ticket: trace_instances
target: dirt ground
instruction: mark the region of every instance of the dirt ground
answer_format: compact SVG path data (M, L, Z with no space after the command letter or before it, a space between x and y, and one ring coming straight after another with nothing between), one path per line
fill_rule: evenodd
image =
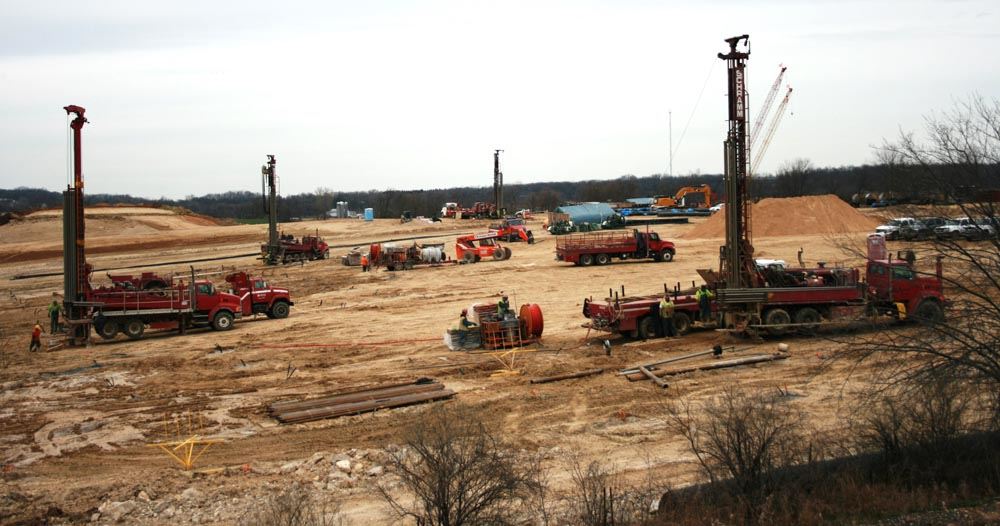
M196 264L200 272L246 267L291 290L295 304L289 319L245 319L229 332L197 331L185 336L149 333L141 340L96 341L89 347L28 354L30 327L38 319L47 329L45 307L62 283L61 276L11 280L16 275L61 270L61 222L57 216L29 218L0 227L6 257L0 260L0 345L3 351L0 373L0 523L38 520L47 514L55 522L232 523L258 499L294 481L312 485L339 503L347 524L390 522L390 516L372 488L391 477L380 472L380 450L397 442L399 428L421 417L428 405L296 425L280 425L266 414L267 403L306 398L355 387L433 377L457 392L456 400L479 408L526 450L542 452L549 460L557 486L569 480L564 461L570 453L606 463L626 477L640 477L650 470L662 481L679 486L698 476L681 439L665 426L664 405L683 397L698 400L733 384L787 390L818 427L840 425L838 417L850 412L866 373L832 360L841 348L823 337L787 337L791 359L762 365L692 374L674 379L665 391L647 382L630 383L615 373L619 368L709 348L716 343L738 346L743 354L773 351L778 341L747 342L712 331L696 332L680 339L632 341L614 337L612 355L606 357L598 335L581 328L583 298L603 299L610 287L632 294L654 294L666 284L700 282L696 269L718 267L719 239L686 239L683 234L698 224L656 226L660 236L677 241L677 259L668 263L631 261L596 267L576 267L554 261L555 240L533 221L536 244L510 243L514 255L508 261L365 273L339 263L347 248L331 249L332 259L269 269L252 257ZM143 265L254 252L266 235L265 225L216 226L181 216L141 213L142 209L87 219L89 261L98 269ZM517 375L494 375L505 366L494 355L451 352L442 344L442 334L471 303L496 301L503 291L517 304L539 303L545 315L543 342L516 356ZM453 258L455 233L485 230L486 222L447 220L443 223L330 220L285 224L287 233L319 232L333 246L364 245L373 240L440 234ZM841 243L862 243L863 231L837 236L801 235L755 239L758 256L793 261L801 247L807 263L848 264ZM198 468L222 468L190 477L152 443L179 435L221 439L198 462ZM528 384L530 378L600 367L605 374L543 385ZM356 467L345 475L332 466L336 459L349 459ZM189 265L174 265L155 270L185 272Z

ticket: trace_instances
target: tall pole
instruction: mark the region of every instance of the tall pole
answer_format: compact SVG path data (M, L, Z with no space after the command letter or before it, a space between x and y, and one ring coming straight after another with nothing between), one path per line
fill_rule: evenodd
M669 139L669 168L668 175L672 177L673 173L672 164L673 149L672 136L672 111L668 109L668 117Z
M502 218L504 214L503 209L503 174L500 168L500 153L505 150L500 149L496 149L494 153L494 203L496 210L497 217Z
M727 288L733 289L754 287L757 283L751 235L748 178L749 168L747 142L747 128L748 116L745 65L750 53L747 34L725 40L730 46L729 53L719 53L718 58L726 61L728 69L728 131L724 149L726 199L724 212L726 216L726 243L720 252L720 270ZM746 50L737 49L742 41Z
M267 253L265 262L271 264L277 264L280 257L280 241L278 236L277 217L276 168L276 160L274 155L267 155L269 161L262 168L262 176L268 191L267 199L265 205L265 211L267 212L269 224Z
M73 134L73 181L64 192L63 228L64 262L64 287L63 304L66 320L79 320L86 316L82 308L78 303L84 300L84 294L89 284L87 273L85 254L85 224L83 200L82 147L82 128L87 121L84 107L70 105L63 108L68 113L77 115L70 123ZM77 337L85 337L90 327L77 325L68 341L72 344L76 343Z

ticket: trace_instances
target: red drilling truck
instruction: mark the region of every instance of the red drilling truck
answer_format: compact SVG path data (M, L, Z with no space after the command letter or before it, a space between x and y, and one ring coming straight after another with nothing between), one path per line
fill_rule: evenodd
M668 262L673 260L676 250L672 242L661 239L656 232L642 232L634 228L632 231L605 231L559 237L556 241L556 260L574 263L579 266L602 265L609 263L615 258L622 260L631 259L652 259L656 261Z
M189 283L181 280L157 278L169 285L165 287L136 288L133 283L143 281L140 277L118 276L111 286L92 287L89 280L93 268L88 264L84 266L86 276L81 280L83 301L77 304L94 309L93 326L98 335L107 340L114 339L120 331L133 340L143 335L147 326L153 328L176 328L183 330L194 327L211 327L216 330L228 330L232 328L234 321L243 315L239 298L234 295L219 291L209 280L195 280L193 270Z
M259 314L264 314L269 318L277 319L289 317L290 309L294 304L287 289L272 286L262 277L251 277L245 270L226 275L224 279L230 285L232 294L239 298L242 316L247 316Z
M722 301L755 303L760 305L759 313L745 326L737 329L753 332L763 331L776 337L793 330L813 331L824 323L856 319L868 315L888 315L900 321L912 316L933 322L943 321L945 301L942 288L942 264L938 258L935 275L921 275L914 267L915 260L908 254L887 255L879 259L869 256L863 281L859 269L821 266L814 268L783 268L778 264L759 269L767 286L735 291L720 288L715 290L716 297L711 302L712 319L701 320L694 288L683 290L676 288L669 292L675 305L674 323L679 335L687 333L696 321L708 326L715 326ZM584 300L584 316L590 320L584 327L603 331L618 332L629 337L650 338L658 335L657 310L662 294L628 298L610 292L604 302L595 302L590 298Z

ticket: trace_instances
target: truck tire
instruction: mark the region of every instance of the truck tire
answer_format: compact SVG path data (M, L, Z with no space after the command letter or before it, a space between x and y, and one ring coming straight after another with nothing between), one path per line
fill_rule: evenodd
M502 248L497 248L493 253L493 259L497 261L500 261L504 259L505 253L504 249Z
M276 301L271 307L269 313L268 312L269 317L279 319L288 317L290 310L288 303L284 301Z
M581 254L579 257L579 262L581 266L589 266L593 264L593 256L590 254Z
M128 338L133 339L140 339L144 332L145 324L140 318L133 318L132 319L126 320L123 329L123 331Z
M475 255L469 252L464 252L463 255L462 259L464 263L468 264L476 262L475 261Z
M403 270L412 270L415 264L411 261L407 261L403 263Z
M212 329L219 331L226 331L233 328L234 318L230 312L226 311L220 311L215 316L212 322Z
M804 307L795 312L794 319L794 323L799 324L809 324L807 325L803 325L798 329L804 332L812 332L817 329L821 321L820 313L816 309L809 307Z
M323 259L328 259L330 258L329 251L328 249L323 251Z
M477 254L475 254L474 257L474 262L478 263L479 262L481 261L481 256Z
M512 254L512 250L508 247L504 247L504 251L505 255L504 256L504 260L508 260L511 258Z
M119 331L118 321L112 320L106 320L102 325L94 327L101 339L110 340L114 339Z
M791 318L788 312L781 308L773 308L765 312L763 321L765 325L783 325L791 323ZM779 336L788 332L788 327L767 327L766 329L769 334Z
M942 308L938 302L932 299L924 299L918 306L913 316L919 324L930 325L938 324L944 321L944 313Z
M527 234L527 243L530 244L534 244L534 239L533 235L531 231L528 231Z
M597 254L595 258L595 263L598 265L605 265L609 263L610 259L609 255L602 253L601 254Z
M642 339L653 339L657 337L657 321L655 317L650 315L646 315L637 322L638 337Z
M674 312L673 319L674 327L677 335L680 336L687 334L691 328L691 317L685 312Z
M673 260L673 254L670 250L666 249L658 254L657 260L661 262L669 262Z

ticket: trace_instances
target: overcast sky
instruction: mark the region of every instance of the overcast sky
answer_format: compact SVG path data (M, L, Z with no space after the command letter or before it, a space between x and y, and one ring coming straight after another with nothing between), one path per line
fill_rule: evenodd
M674 174L721 173L725 122L725 66L716 56L728 36L749 33L752 53L747 66L752 112L761 104L782 63L789 67L785 81L795 89L789 107L759 171L770 171L799 156L821 166L857 164L873 161L872 146L904 129L920 129L922 116L975 92L995 98L1000 87L1000 8L995 0L945 1L772 1L740 2L568 1L258 2L0 1L4 23L0 47L0 187L28 186L61 189L67 177L65 104L83 105L91 122L84 130L84 168L88 192L177 197L260 187L259 167L269 153L276 154L284 194L327 188L336 190L403 189L492 184L492 149L502 147L506 182L600 179L668 172L668 111L673 114Z

